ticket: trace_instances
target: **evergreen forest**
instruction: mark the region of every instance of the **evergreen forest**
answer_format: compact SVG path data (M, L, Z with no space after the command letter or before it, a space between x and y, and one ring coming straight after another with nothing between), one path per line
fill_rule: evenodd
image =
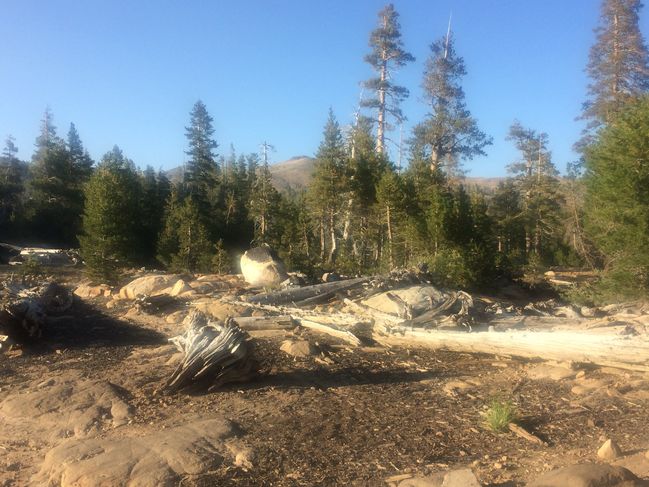
M321 115L324 123L313 176L306 189L281 191L274 186L270 169L272 146L264 141L259 153L241 154L219 145L213 117L202 100L187 108L185 163L178 179L151 167L141 168L117 146L95 162L90 156L74 123L62 134L49 107L44 112L31 161L20 160L14 138L8 135L0 156L0 241L79 248L90 275L98 281L116 281L124 268L143 266L186 272L237 272L237 259L248 247L265 243L277 250L289 269L315 276L331 270L346 275L365 275L402 267L426 265L440 286L486 290L497 281L559 267L583 268L595 271L599 280L578 299L596 302L649 296L649 55L638 26L640 0L603 0L594 44L584 65L590 78L581 116L586 130L574 143L580 156L576 161L553 161L544 127L529 127L524 120L511 120L507 139L517 151L517 159L507 162L508 174L494 189L465 184L465 163L486 154L493 138L482 130L466 101L463 80L469 70L450 30L431 43L421 80L427 115L416 122L404 141L403 157L392 157L387 147L388 135L406 119L400 105L410 94L409 87L399 85L399 69L415 60L404 45L398 11L390 4L379 12L364 61L373 76L363 81L364 96L353 119L340 121L332 110Z

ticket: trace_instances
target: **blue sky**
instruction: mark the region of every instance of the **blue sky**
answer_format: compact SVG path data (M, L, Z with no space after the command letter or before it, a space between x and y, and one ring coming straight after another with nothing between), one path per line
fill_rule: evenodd
M193 103L202 98L214 120L219 153L226 154L233 143L238 153L257 151L264 139L275 146L273 161L316 152L330 105L343 126L351 121L359 97L359 83L370 76L369 66L361 60L368 51L368 37L385 2L370 0L145 1L100 0L0 0L2 27L0 31L0 137L13 134L23 159L30 159L43 110L50 105L60 135L66 135L70 121L75 123L85 145L96 160L116 143L137 165L168 169L183 162L186 143L184 132ZM517 154L504 137L513 120L549 134L555 164L561 169L576 156L570 150L582 127L575 119L584 100L587 81L584 70L599 14L599 0L404 0L393 3L400 14L404 44L417 60L397 74L396 80L410 89L412 95L402 107L409 120L403 133L426 114L420 87L423 67L431 42L444 34L451 10L458 54L464 57L468 71L464 84L468 105L483 130L495 138L487 157L465 163L472 176L501 176ZM644 11L640 26L646 37L649 25Z

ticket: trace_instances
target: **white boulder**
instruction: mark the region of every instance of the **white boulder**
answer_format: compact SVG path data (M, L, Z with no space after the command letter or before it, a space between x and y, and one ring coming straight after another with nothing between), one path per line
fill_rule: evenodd
M249 284L257 286L273 286L278 285L288 278L284 264L274 251L268 245L263 245L249 250L245 252L240 261L241 271L245 279Z

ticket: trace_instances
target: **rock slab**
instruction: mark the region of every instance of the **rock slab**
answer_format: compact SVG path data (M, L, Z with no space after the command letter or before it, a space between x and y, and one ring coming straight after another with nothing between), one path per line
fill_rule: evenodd
M28 392L11 395L0 403L0 421L30 426L35 432L53 440L67 437L85 438L105 429L117 427L127 423L132 414L132 409L127 401L125 392L119 387L105 380L81 380L71 375L32 384Z
M48 452L40 470L32 480L34 485L42 485L68 487L133 486L143 487L176 486L183 476L200 474L213 470L223 463L225 456L234 456L233 442L236 436L233 425L223 418L194 420L184 425L143 435L139 437L101 438L65 441ZM248 461L240 458L239 462Z
M637 487L647 487L647 483L642 481L626 468L615 466L596 464L580 464L562 468L549 472L527 485L530 487Z

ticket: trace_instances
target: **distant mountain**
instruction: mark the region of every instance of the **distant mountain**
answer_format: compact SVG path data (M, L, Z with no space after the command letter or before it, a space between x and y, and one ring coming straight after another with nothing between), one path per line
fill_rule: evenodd
M183 179L184 174L184 170L183 166L180 166L176 167L166 171L165 173L168 179L173 183L177 183L182 181Z
M274 184L278 190L285 190L289 187L296 190L304 189L308 186L314 171L316 159L306 156L297 156L282 162L277 163L270 166ZM467 177L463 180L466 187L475 187L488 190L495 190L500 182L505 180L505 177Z
M296 156L288 160L270 165L270 169L274 185L280 191L284 191L289 189L300 190L307 187L313 175L316 159L306 156Z
M270 169L274 185L280 191L294 190L299 191L307 187L313 175L316 163L316 159L305 155L300 155L281 162L275 163L270 165ZM493 190L497 188L498 184L507 178L501 177L493 177L489 178L481 177L465 177L464 182L465 186ZM167 171L167 177L173 182L177 182L183 179L183 168L180 166Z

